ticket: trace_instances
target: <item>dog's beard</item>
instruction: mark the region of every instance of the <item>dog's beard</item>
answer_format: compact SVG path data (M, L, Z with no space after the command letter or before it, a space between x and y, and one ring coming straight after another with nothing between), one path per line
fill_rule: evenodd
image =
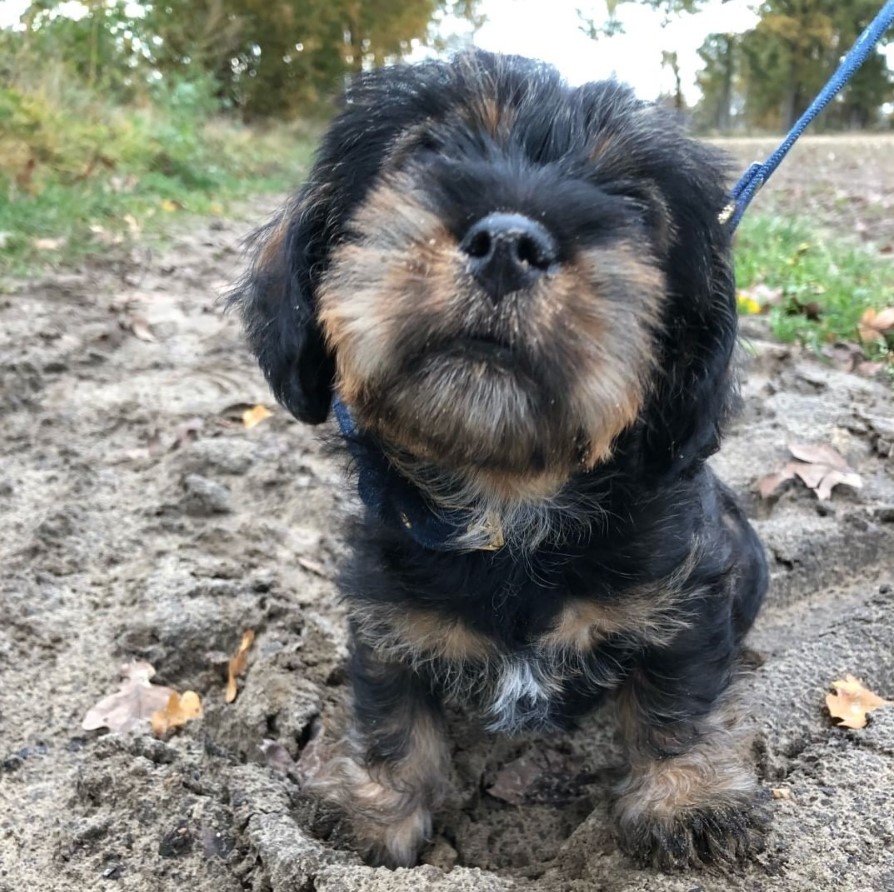
M362 412L378 427L384 438L420 457L452 469L477 468L505 474L532 475L562 473L579 460L583 432L570 423L561 394L568 389L564 382L537 380L536 369L504 348L496 348L491 357L473 341L471 349L460 340L441 351L428 352L400 365L400 372L369 388Z

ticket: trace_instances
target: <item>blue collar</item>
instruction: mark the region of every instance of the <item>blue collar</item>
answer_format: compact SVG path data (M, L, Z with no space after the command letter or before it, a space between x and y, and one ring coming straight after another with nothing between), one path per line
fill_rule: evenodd
M358 493L365 506L388 527L402 531L423 548L443 552L473 550L458 542L459 537L468 531L474 521L471 512L456 510L442 510L433 505L420 490L397 471L371 437L359 430L347 407L336 397L333 402L333 411L345 443L356 465L358 476ZM502 538L498 534L491 537L491 544L476 550L495 551L502 547Z

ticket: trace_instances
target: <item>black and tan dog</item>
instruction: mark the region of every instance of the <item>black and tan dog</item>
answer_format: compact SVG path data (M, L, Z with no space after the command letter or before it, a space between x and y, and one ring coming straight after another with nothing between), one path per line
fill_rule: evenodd
M411 865L427 835L450 768L441 705L459 701L495 731L568 727L604 700L614 701L630 766L612 807L621 846L639 858L667 868L742 857L759 845L761 817L755 780L737 756L736 711L730 692L742 643L764 596L766 572L761 546L732 496L706 466L735 397L730 365L737 329L728 237L718 218L726 202L723 164L714 150L687 139L670 116L612 81L570 89L553 69L524 59L473 53L452 61L384 69L358 77L321 145L309 180L292 203L257 236L253 267L235 295L255 353L278 399L302 422L323 423L334 405L367 508L342 585L352 616L353 756L336 762L320 787L348 809L359 842L375 861Z

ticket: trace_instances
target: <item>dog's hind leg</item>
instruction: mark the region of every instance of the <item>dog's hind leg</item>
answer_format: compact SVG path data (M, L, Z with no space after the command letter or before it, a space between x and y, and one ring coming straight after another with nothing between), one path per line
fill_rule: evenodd
M440 802L449 769L449 754L440 706L424 680L410 668L398 662L383 661L366 645L356 639L350 667L354 694L354 723L350 741L351 755L335 759L312 784L310 790L340 805L347 812L358 845L369 861L393 867L414 865L420 848L431 833L431 812Z

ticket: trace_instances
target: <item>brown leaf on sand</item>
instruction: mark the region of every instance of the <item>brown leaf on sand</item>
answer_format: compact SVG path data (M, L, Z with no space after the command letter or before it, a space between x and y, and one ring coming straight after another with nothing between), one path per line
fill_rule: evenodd
M160 737L192 720L202 717L203 711L199 695L193 691L187 691L180 695L175 691L171 691L165 706L152 714L150 719L152 732L155 736Z
M875 343L884 344L888 335L894 333L894 306L879 311L869 307L863 314L858 325L858 331L860 339L863 343Z
M272 414L265 406L253 403L243 402L229 404L218 413L225 421L239 427L250 428L256 425L265 418Z
M158 340L152 331L150 323L145 317L135 314L125 314L121 320L121 325L125 330L129 331L137 338L145 342L154 343Z
M569 802L580 796L580 785L592 782L592 777L581 771L580 765L571 754L544 748L532 750L516 759L503 765L494 778L494 782L487 789L487 793L495 798L512 805L531 804L556 804Z
M816 493L819 500L825 500L831 497L832 490L836 485L843 484L856 488L862 488L862 479L836 450L827 444L790 444L788 449L797 461L789 462L778 472L765 476L758 481L757 489L762 499L768 499L774 495L782 483L796 477Z
M243 673L247 665L248 652L254 640L255 634L253 630L246 630L243 635L238 650L228 665L228 682L225 697L226 703L231 703L237 698L237 677Z
M242 416L242 421L245 428L250 429L254 427L273 414L266 406L259 404L245 411Z
M866 726L868 713L876 709L889 706L894 706L894 702L886 700L869 690L853 675L847 674L844 680L833 681L831 685L835 692L826 694L825 702L831 717L839 720L836 725L853 729L860 729Z
M302 556L297 558L298 564L307 571L323 578L329 578L332 576L323 565L316 561Z
M125 733L139 730L151 720L152 715L160 709L164 709L174 691L170 688L151 684L150 679L155 675L155 670L148 662L135 661L121 667L120 672L124 679L119 691L102 699L88 711L83 720L82 725L83 730L94 730L105 727L116 732Z

